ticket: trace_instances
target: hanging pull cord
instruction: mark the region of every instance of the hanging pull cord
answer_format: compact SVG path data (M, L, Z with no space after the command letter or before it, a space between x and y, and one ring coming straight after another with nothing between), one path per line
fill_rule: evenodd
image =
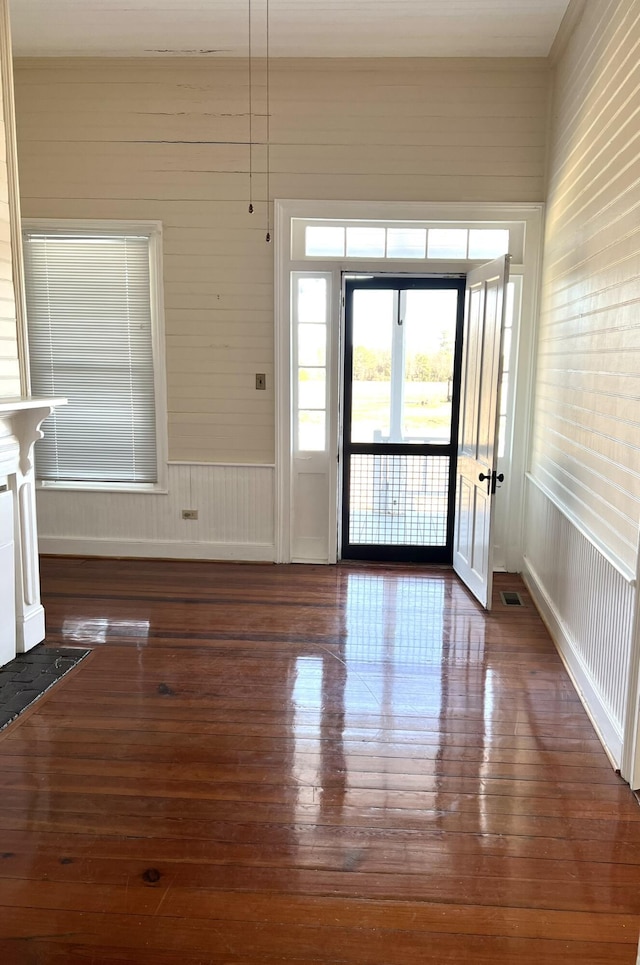
M248 0L248 56L249 120L249 201L248 210L249 214L254 214L253 195L253 62L252 39L252 0Z
M270 192L270 79L270 9L269 0L266 0L266 198L267 220L266 243L271 243L271 215Z

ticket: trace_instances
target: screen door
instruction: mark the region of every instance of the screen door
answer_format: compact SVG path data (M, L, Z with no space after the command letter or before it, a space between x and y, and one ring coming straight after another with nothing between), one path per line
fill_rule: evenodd
M345 343L341 557L348 559L450 563L452 559L453 522L464 289L464 279L372 278L347 279L345 289Z

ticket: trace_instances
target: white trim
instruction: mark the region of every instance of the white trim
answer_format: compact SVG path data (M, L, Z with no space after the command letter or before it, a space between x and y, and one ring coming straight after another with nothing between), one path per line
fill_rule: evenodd
M39 603L32 609L30 609L28 613L17 617L16 624L16 653L26 653L45 639L45 612L43 606Z
M249 543L227 543L210 541L146 540L99 539L86 537L60 538L44 536L39 539L39 550L41 554L50 555L145 558L150 559L183 559L219 561L241 561L274 562L274 548L273 544Z
M637 575L633 601L633 614L629 676L626 704L626 713L622 765L621 769L622 775L629 782L632 789L640 789L640 594L638 590L640 583L640 540L637 556Z
M277 563L287 563L291 561L291 478L292 453L291 420L291 380L290 359L291 347L289 262L290 254L290 234L286 229L290 224L290 216L287 211L286 202L274 200L275 266L274 319L275 449L274 507L275 557Z
M615 769L620 768L623 748L623 736L615 721L611 718L587 667L575 648L573 641L535 569L529 560L524 557L522 576L537 609L548 630L575 688L603 746Z
M535 486L575 528L584 539L588 541L619 574L634 588L637 584L637 577L630 567L622 561L597 537L588 530L578 516L565 506L552 491L528 472L526 476L526 481Z
M275 406L276 427L275 506L276 557L279 562L291 562L291 405L289 276L292 270L309 271L363 272L363 259L315 259L291 260L291 219L401 221L487 223L525 222L525 266L512 265L512 270L524 274L516 390L513 413L513 435L517 442L512 473L517 479L509 491L509 531L514 537L505 550L509 569L520 570L523 549L526 446L530 430L534 338L541 259L540 254L544 207L543 203L468 203L324 201L279 199L274 201L275 219ZM478 262L428 260L393 261L367 263L367 274L379 272L441 277L447 275L459 276ZM331 511L336 517L328 520L331 535L329 561L337 558L337 490L332 494ZM334 468L332 485L338 486L337 448ZM333 410L329 415L337 434L337 421ZM333 353L332 364L339 363L339 351ZM332 393L336 376L335 367L331 377Z
M526 475L529 464L530 444L533 428L535 385L537 362L540 293L541 288L545 206L541 204L536 206L537 215L526 222L524 249L528 270L523 266L510 265L510 273L521 277L521 297L518 332L512 331L512 338L517 336L517 348L512 351L512 359L515 363L510 372L513 395L510 459L511 480L509 489L506 519L507 532L512 534L512 542L505 542L505 560L508 571L519 571L522 564L525 542Z
M508 222L526 220L526 216L540 211L544 206L538 202L522 204L515 202L496 203L488 202L438 202L360 201L309 200L303 199L276 199L275 203L285 218L389 221L460 221Z
M162 235L162 222L154 219L140 220L112 219L75 219L53 218L25 218L22 225L23 229L38 229L72 233L77 232L89 235L96 233L121 235L139 233L146 236L153 232Z
M78 481L65 482L51 481L37 482L38 489L66 489L82 491L160 493L166 493L168 486L168 415L163 270L163 226L161 221L154 220L58 219L24 218L22 224L22 231L54 231L58 233L78 233L89 236L96 234L109 235L141 234L149 240L150 296L155 413L156 482L150 485L130 483L124 485ZM22 234L19 241L22 246Z
M156 446L157 473L156 484L156 491L166 491L168 486L168 407L166 365L166 349L163 272L163 229L162 222L148 222L151 231L150 240L150 302L152 322L152 345L154 372Z
M275 469L275 463L255 463L233 462L204 462L177 460L168 460L167 466L187 466L210 467L237 468Z
M95 482L43 480L36 480L36 491L52 491L56 492L65 491L108 493L125 493L166 495L169 491L165 480L164 485L149 483L127 483Z
M324 562L334 564L338 561L339 547L338 537L341 526L341 507L340 503L342 458L342 439L341 426L342 400L341 396L343 379L340 374L343 370L342 345L343 328L342 324L343 274L340 268L334 265L332 272L331 299L328 316L328 351L327 360L329 373L336 373L338 377L329 378L329 388L327 400L328 454L329 465L328 472L329 496L327 526L327 536L328 558Z

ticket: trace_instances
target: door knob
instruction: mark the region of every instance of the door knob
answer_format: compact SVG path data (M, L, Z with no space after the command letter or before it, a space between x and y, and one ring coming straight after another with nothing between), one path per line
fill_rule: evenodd
M496 474L495 470L487 474L481 472L478 477L481 482L488 481L488 491L490 495L495 494L497 482L503 483L505 477L503 473Z

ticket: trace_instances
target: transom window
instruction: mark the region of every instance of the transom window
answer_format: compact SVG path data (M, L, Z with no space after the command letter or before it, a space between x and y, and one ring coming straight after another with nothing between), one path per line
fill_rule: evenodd
M410 223L398 224L366 222L304 221L300 219L292 219L292 258L305 260L360 259L371 261L486 261L510 252L517 262L523 246L523 238L513 226L491 224L471 227L458 224Z

